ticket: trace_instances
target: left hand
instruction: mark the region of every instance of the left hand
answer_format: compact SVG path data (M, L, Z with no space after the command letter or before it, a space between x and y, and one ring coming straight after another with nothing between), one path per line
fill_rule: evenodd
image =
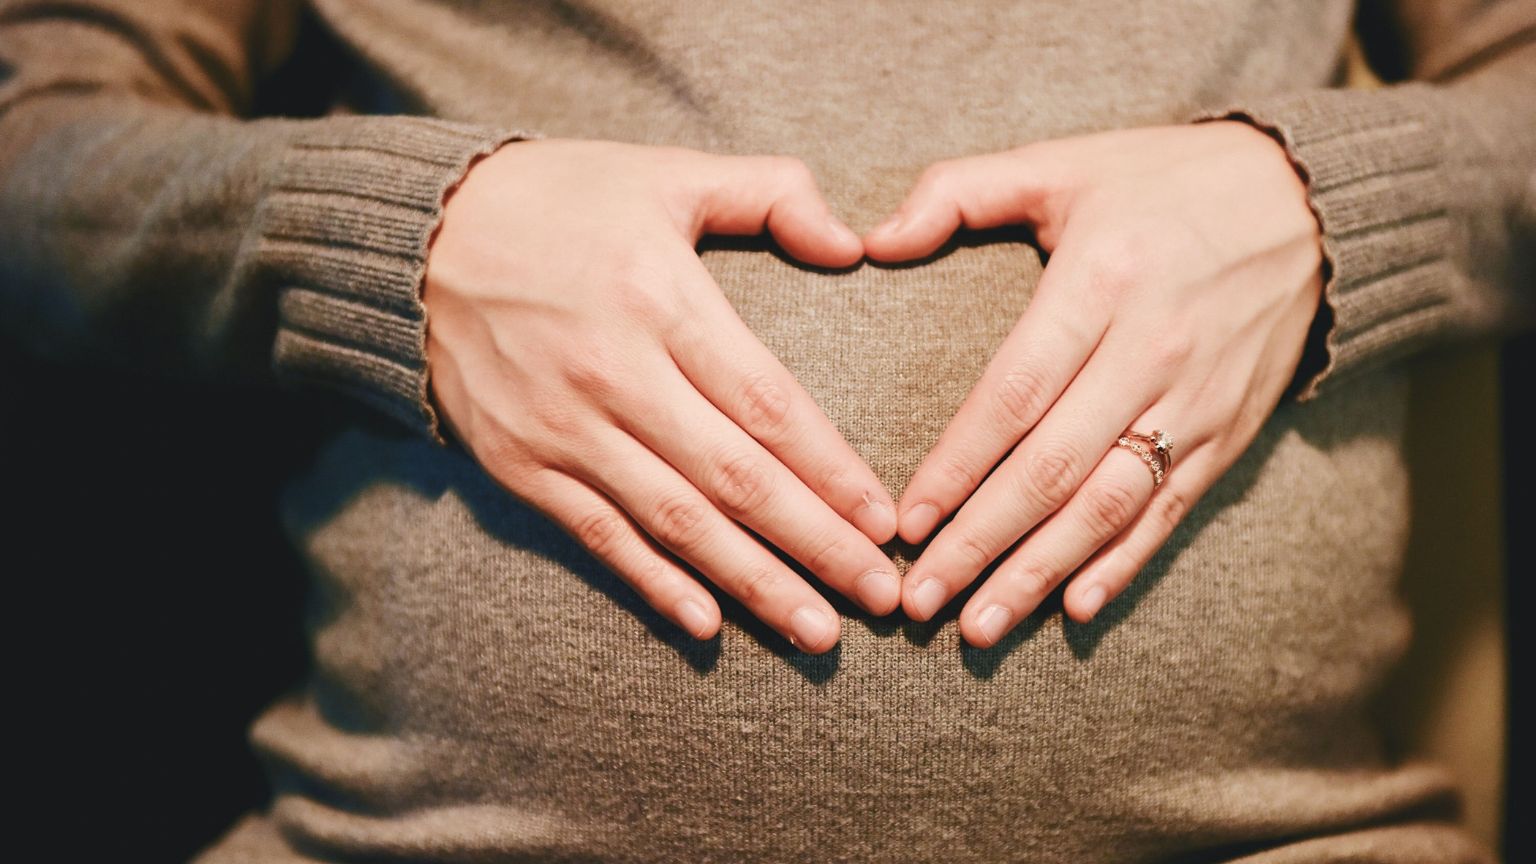
M911 568L904 582L902 605L909 616L925 621L1028 532L960 612L960 632L971 645L989 647L1032 612L1073 570L1079 571L1064 593L1064 609L1075 621L1087 621L1131 582L1198 499L1247 449L1295 374L1322 292L1321 232L1299 177L1278 142L1245 122L1227 121L1128 129L1034 143L1006 152L932 164L893 217L864 238L868 256L888 263L930 255L957 229L1028 223L1049 259L1033 299L900 497L898 531L907 542L921 542L945 516L959 509ZM1156 489L1149 466L1115 441L1126 430L1171 432L1173 465Z

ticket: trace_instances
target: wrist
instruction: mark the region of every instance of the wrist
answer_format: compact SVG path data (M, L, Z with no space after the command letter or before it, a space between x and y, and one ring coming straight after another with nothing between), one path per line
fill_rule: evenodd
M1199 125L1216 126L1245 130L1244 138L1252 144L1256 157L1267 168L1259 176L1276 178L1278 183L1267 187L1280 189L1276 200L1281 201L1289 217L1293 220L1299 237L1305 238L1315 265L1309 278L1296 280L1296 289L1306 295L1297 299L1313 311L1299 353L1299 358L1291 379L1282 395L1282 399L1290 399L1300 394L1304 386L1327 368L1329 357L1327 338L1333 326L1333 311L1325 299L1325 290L1331 267L1326 248L1323 222L1311 198L1311 179L1305 167L1295 159L1282 136L1272 127L1250 121L1244 114L1200 121Z

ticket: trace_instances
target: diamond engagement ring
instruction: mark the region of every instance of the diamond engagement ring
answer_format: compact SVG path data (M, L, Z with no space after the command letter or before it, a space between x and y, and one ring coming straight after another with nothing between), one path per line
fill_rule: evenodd
M1117 446L1124 447L1136 453L1153 473L1154 487L1160 486L1167 472L1171 468L1173 437L1165 431L1154 429L1149 435L1128 430L1116 440Z

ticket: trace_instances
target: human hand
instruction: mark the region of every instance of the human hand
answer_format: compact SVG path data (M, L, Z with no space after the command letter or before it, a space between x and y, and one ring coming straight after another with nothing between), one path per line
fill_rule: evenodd
M890 559L875 545L894 536L897 518L889 493L798 382L742 322L697 255L695 245L703 234L756 234L766 227L790 255L814 265L847 266L862 258L860 238L831 215L806 166L790 158L730 156L601 141L545 140L510 143L474 164L450 196L429 253L423 291L432 395L446 426L500 484L556 521L662 613L698 638L711 638L720 626L720 609L704 586L654 544L670 549L804 651L820 654L840 639L840 618L820 594L736 523L743 523L876 615L899 605L899 580Z
M1249 446L1295 374L1322 291L1320 228L1307 202L1305 186L1277 141L1246 123L1230 121L1119 130L1030 144L1011 151L938 163L927 170L894 216L865 237L866 253L877 260L898 261L929 255L962 224L975 229L1027 222L1049 258L1033 299L908 485L898 506L900 535L920 543L946 515L959 509L906 574L903 604L910 616L925 621L1028 532L960 611L960 632L974 646L989 647L1032 611L1075 569L1062 601L1068 616L1084 623L1129 584L1199 498ZM1173 466L1156 491L1150 466L1115 440L1126 430L1166 430L1174 436Z

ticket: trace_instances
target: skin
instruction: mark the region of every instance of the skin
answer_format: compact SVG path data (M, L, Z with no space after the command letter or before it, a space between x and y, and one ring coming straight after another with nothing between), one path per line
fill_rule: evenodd
M886 262L928 255L960 226L1031 225L1049 260L1031 302L908 485L898 505L900 536L917 543L953 513L905 576L902 605L909 616L925 621L997 559L1002 560L960 611L959 632L979 648L994 644L1076 571L1062 598L1068 616L1084 623L1125 589L1195 503L1249 446L1294 375L1322 292L1320 228L1307 202L1304 183L1277 142L1245 122L1219 122L1119 130L1027 145L1007 152L937 163L926 171L892 219L864 237L867 255ZM1124 429L1166 429L1175 436L1172 469L1155 493L1152 474L1134 453L1113 443Z
M832 215L804 164L789 158L721 156L686 150L594 141L550 140L512 143L477 161L447 198L441 224L430 244L422 298L428 310L427 351L433 400L446 428L503 487L552 518L664 615L697 638L712 638L722 624L714 596L668 552L692 566L807 653L823 653L840 639L840 617L822 595L743 529L744 524L795 559L825 583L881 616L898 607L900 584L893 564L878 547L897 530L893 499L804 389L742 322L700 261L695 246L702 235L771 233L788 253L810 264L837 267L859 262L864 252L858 236Z
M860 239L830 213L803 163L779 157L724 157L680 149L585 141L520 142L478 161L447 200L423 286L432 397L445 425L500 484L559 523L666 616L700 639L719 632L720 608L671 551L808 653L823 653L839 639L839 618L822 597L737 525L746 525L870 611L927 620L995 561L1002 561L960 612L960 633L973 646L992 646L1072 575L1063 597L1068 616L1085 622L1125 589L1195 503L1252 442L1293 376L1321 296L1321 235L1302 181L1275 140L1242 122L1111 130L931 165L892 218ZM848 267L864 256L893 263L928 256L957 229L1029 224L1049 259L1035 296L896 504L807 393L742 323L696 257L702 235L771 232L788 254L810 264ZM1174 467L1156 490L1146 465L1113 441L1126 429L1174 433ZM877 545L896 535L918 544L950 517L902 581Z

